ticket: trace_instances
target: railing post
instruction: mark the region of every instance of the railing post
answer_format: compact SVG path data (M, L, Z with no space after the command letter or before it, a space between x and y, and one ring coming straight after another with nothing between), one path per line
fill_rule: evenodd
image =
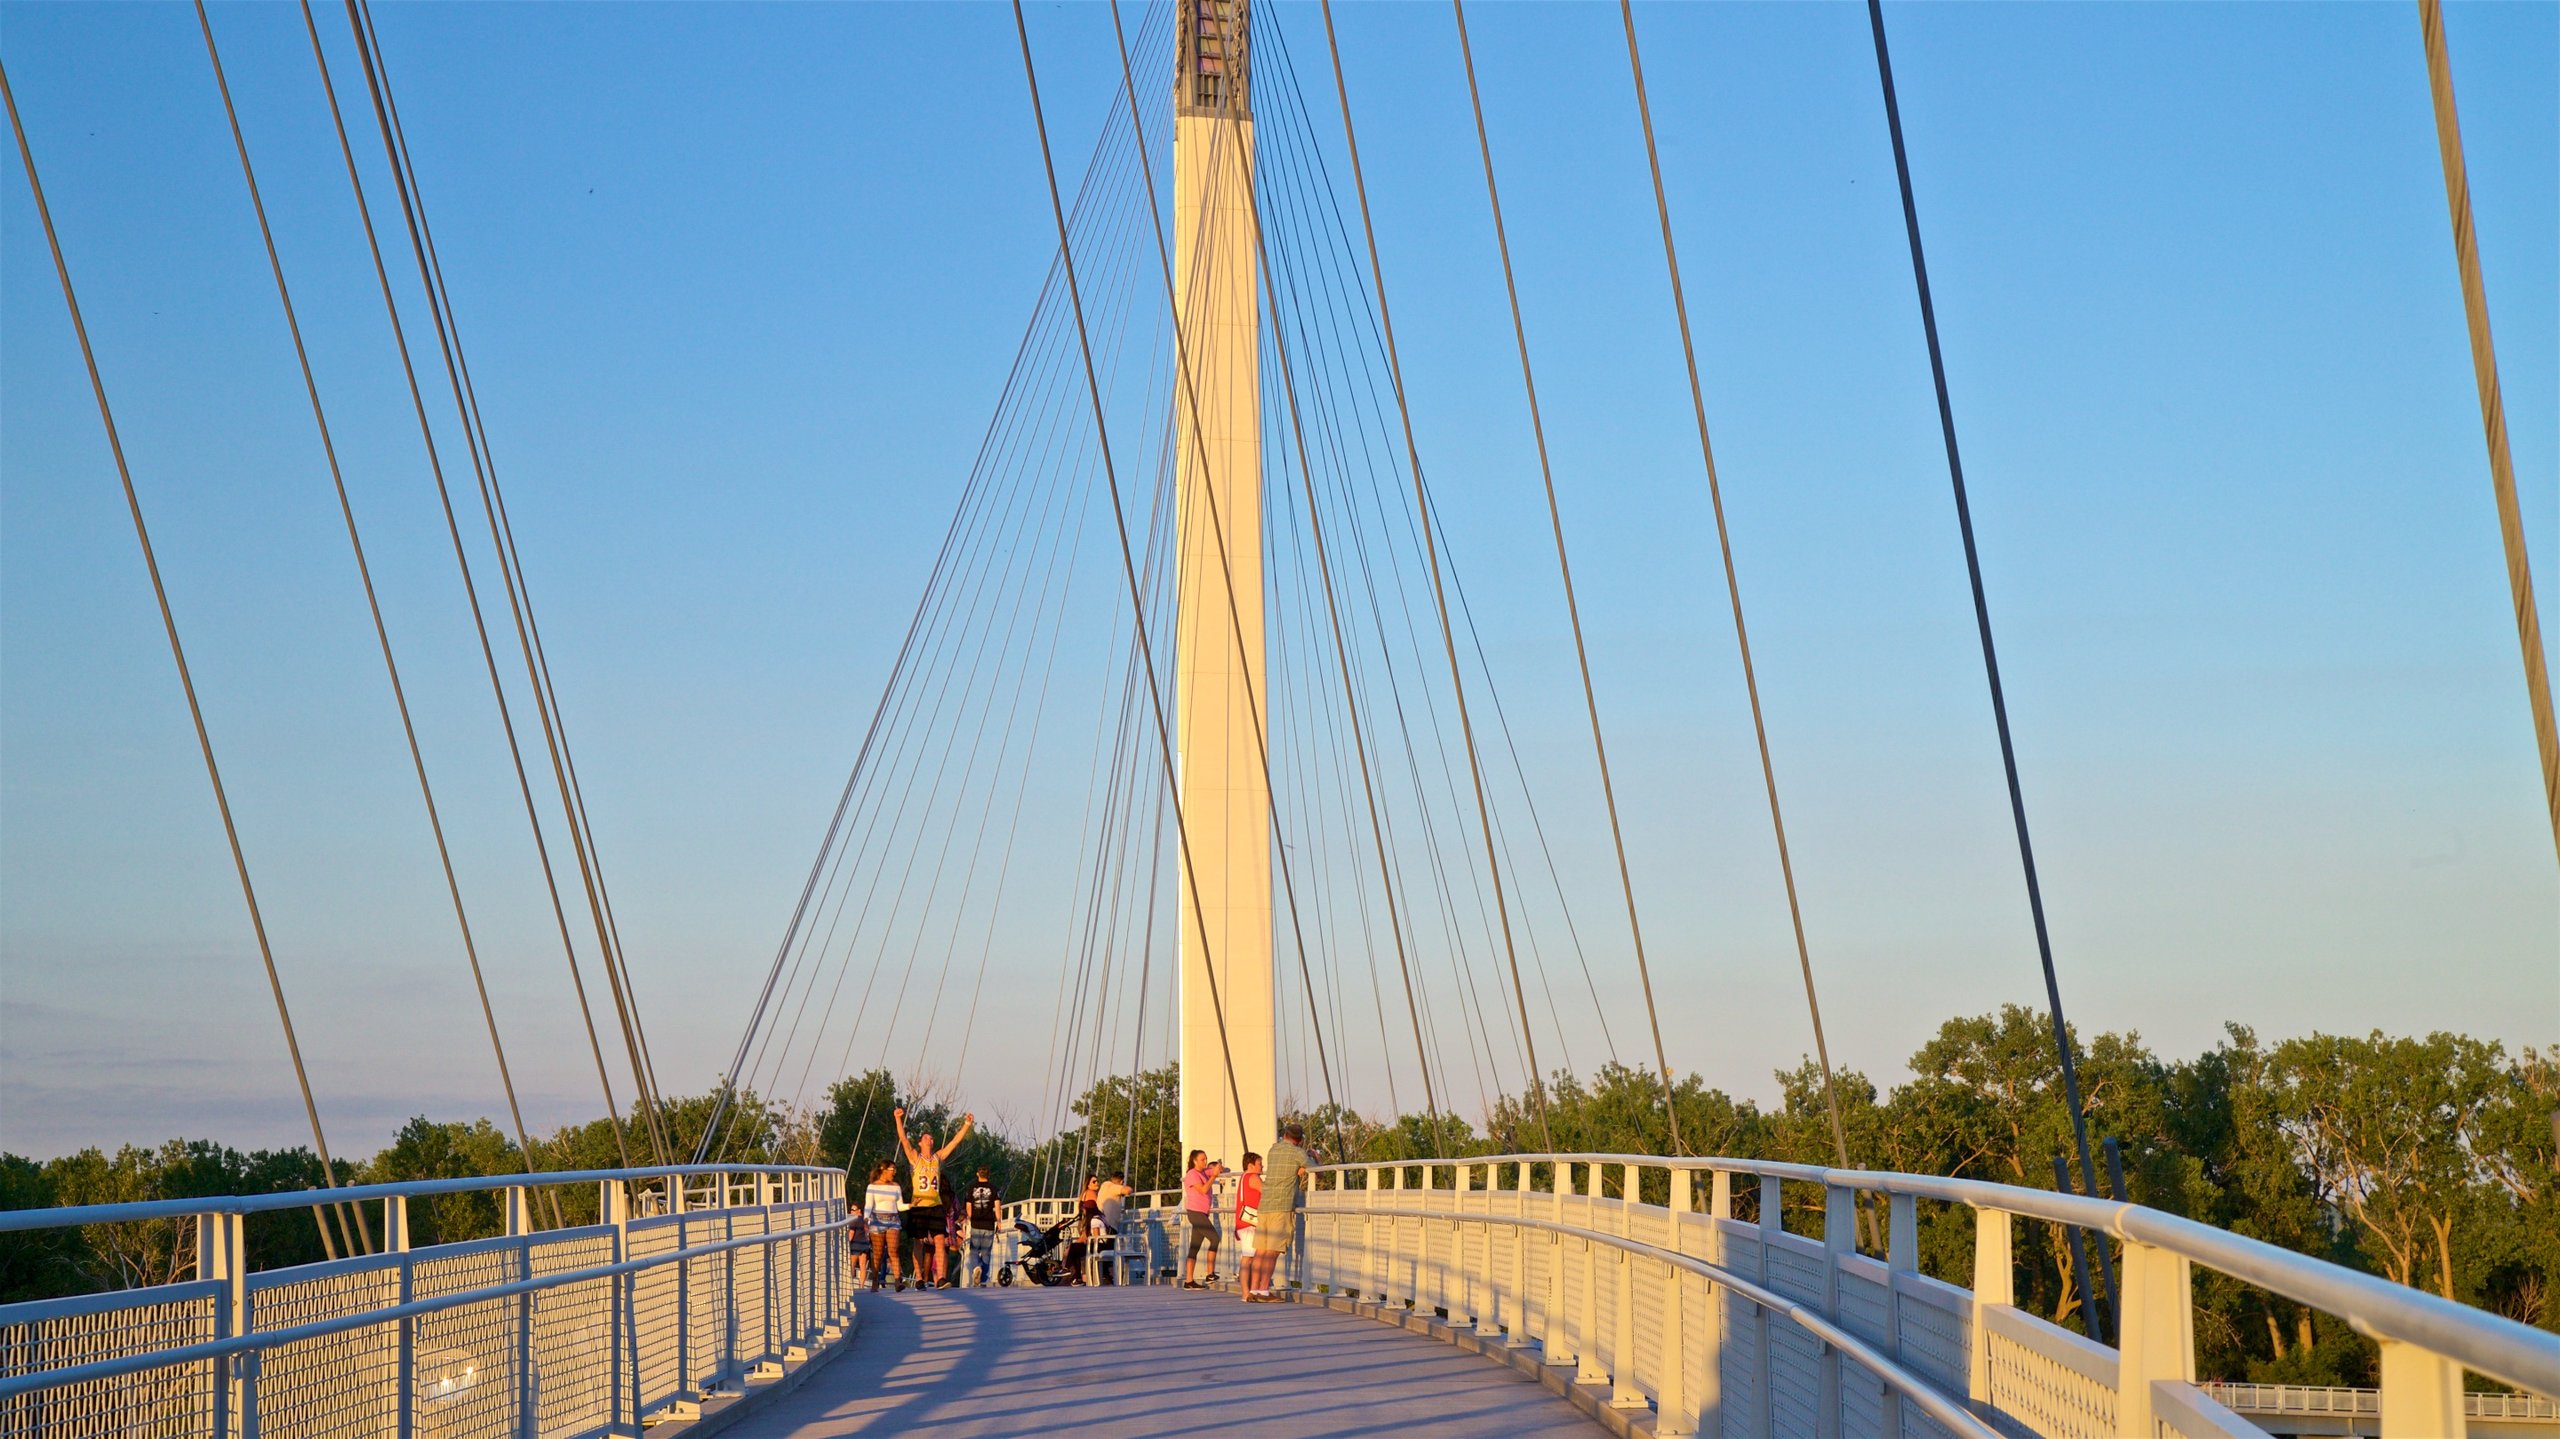
M416 1389L416 1318L401 1319L396 1326L395 1429L397 1439L411 1439L416 1431L415 1399ZM409 1201L406 1195L393 1195L384 1200L385 1252L399 1255L399 1265L394 1277L396 1303L404 1305L414 1299L414 1264L409 1253L411 1246Z
M1825 1207L1824 1240L1826 1255L1823 1301L1823 1316L1837 1325L1842 1317L1840 1301L1846 1260L1856 1252L1857 1196L1855 1189L1826 1181L1824 1189ZM1826 1344L1821 1361L1822 1404L1817 1419L1817 1432L1828 1437L1841 1434L1847 1377L1840 1354Z
M1975 1243L1972 1282L1972 1309L1968 1398L1980 1405L1992 1404L1993 1383L1989 1349L1989 1310L2014 1304L2013 1220L2008 1212L1985 1208L1975 1209Z
M1366 1257L1368 1261L1363 1287L1372 1301L1381 1307L1386 1303L1384 1291L1387 1261L1385 1249L1379 1241L1378 1194L1381 1187L1379 1166L1372 1166L1364 1170L1364 1195L1363 1202Z
M776 1284L776 1256L774 1243L768 1238L759 1248L761 1290L758 1320L757 1361L772 1358L780 1351L774 1325L774 1292ZM753 1176L758 1233L769 1236L775 1231L773 1208L775 1204L773 1177L760 1171Z
M1696 1424L1688 1410L1686 1324L1686 1294L1690 1283L1687 1272L1674 1264L1667 1267L1661 1314L1661 1372L1657 1392L1656 1439L1694 1433ZM1686 1255L1688 1226L1685 1220L1693 1205L1693 1173L1675 1165L1669 1170L1667 1202L1667 1247L1674 1253Z
M1506 1348L1525 1347L1531 1343L1527 1322L1529 1277L1527 1272L1528 1242L1527 1230L1508 1225L1513 1253L1512 1285L1507 1306L1497 1295L1498 1317L1506 1313L1509 1320ZM1527 1217L1528 1196L1531 1191L1531 1164L1524 1159L1516 1165L1514 1211L1518 1217Z
M245 1278L246 1273L242 1215L209 1213L197 1216L198 1277L221 1286L214 1300L215 1338L232 1338L247 1334L250 1318ZM225 1358L213 1361L212 1394L214 1435L228 1435L235 1418L254 1433L254 1389L239 1362ZM254 1360L254 1353L242 1357Z
M2186 1256L2127 1239L2123 1244L2120 1274L2124 1319L2118 1342L2119 1385L2117 1405L2117 1430L2129 1434L2151 1434L2155 1431L2152 1391L2154 1381L2193 1382L2195 1375L2191 1267ZM2460 1435L2458 1397L2453 1429L2434 1426L2394 1428L2386 1419L2384 1433Z
M1722 1432L1723 1359L1725 1352L1724 1297L1719 1287L1709 1280L1700 1282L1702 1304L1696 1333L1690 1340L1704 1356L1699 1392L1694 1396L1695 1431L1704 1439L1720 1439ZM1719 1170L1710 1172L1706 1224L1702 1227L1707 1240L1706 1252L1701 1257L1712 1263L1722 1263L1725 1255L1722 1222L1732 1217L1731 1174Z
M635 1429L639 1426L637 1383L638 1365L635 1296L637 1274L622 1274L611 1280L610 1309L610 1380L609 1423L620 1423L625 1416L624 1401L629 1398L628 1420ZM612 1229L612 1262L619 1264L629 1259L629 1213L628 1190L620 1180L606 1180L599 1183L599 1221Z
M515 1303L515 1359L516 1431L522 1439L538 1439L539 1377L535 1372L533 1335L534 1295L528 1293L517 1296ZM515 1248L519 1280L534 1278L531 1257L533 1224L529 1186L513 1185L501 1191L506 1235L519 1241Z
M2380 1342L2380 1433L2387 1436L2443 1435L2453 1439L2464 1439L2467 1422L2463 1393L2463 1369L2457 1362L2413 1344L2385 1339ZM2129 1272L2132 1244L2126 1245ZM2131 1333L2130 1305L2127 1329Z
M1548 1231L1550 1258L1547 1267L1547 1297L1544 1309L1545 1364L1560 1365L1576 1363L1575 1341L1564 1315L1564 1284L1565 1240L1561 1232ZM1551 1161L1551 1218L1562 1225L1565 1209L1564 1199L1573 1187L1573 1164L1568 1160Z
M1770 1439L1775 1434L1774 1367L1772 1340L1777 1326L1766 1309L1752 1305L1752 1319L1756 1336L1755 1407L1761 1439ZM1765 1288L1769 1284L1770 1254L1777 1235L1784 1233L1781 1182L1775 1175L1759 1175L1758 1225L1760 1242L1751 1278Z
M1615 1276L1611 1405L1617 1408L1645 1408L1649 1404L1637 1380L1633 1316L1633 1289L1639 1273L1631 1251L1619 1247L1612 1251ZM1639 1169L1633 1162L1620 1165L1621 1192L1617 1226L1621 1239L1632 1238L1634 1210L1640 1198Z
M1577 1382L1598 1383L1610 1377L1600 1366L1597 1341L1599 1326L1597 1294L1599 1246L1585 1238L1582 1242L1582 1285L1577 1317ZM1596 1202L1602 1197L1604 1164L1593 1162L1586 1166L1584 1185L1585 1198L1594 1202L1586 1205L1584 1229L1596 1228Z
M1898 1362L1902 1359L1901 1310L1908 1277L1916 1274L1918 1267L1915 1196L1897 1193L1889 1196L1886 1247L1887 1272L1884 1311L1884 1345L1887 1355ZM1902 1434L1902 1395L1889 1384L1883 1387L1881 1415L1885 1434Z
M675 1364L672 1393L678 1397L692 1394L691 1311L691 1282L693 1261L680 1257L671 1262L676 1276L676 1316L674 1342ZM667 1177L668 1213L674 1220L675 1247L679 1255L691 1246L691 1222L686 1218L687 1200L685 1176L671 1174Z

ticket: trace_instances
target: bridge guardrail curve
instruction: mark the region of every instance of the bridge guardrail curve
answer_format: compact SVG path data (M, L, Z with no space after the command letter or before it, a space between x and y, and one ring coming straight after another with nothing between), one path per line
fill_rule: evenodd
M843 1171L795 1166L703 1165L425 1181L278 1194L0 1212L0 1232L140 1221L193 1221L196 1279L127 1290L0 1306L0 1436L397 1434L418 1439L636 1433L645 1422L697 1413L704 1397L765 1373L838 1333L851 1295L840 1235L847 1221ZM341 1204L368 1206L367 1227L382 1235L382 1252L259 1272L245 1268L242 1223L246 1215ZM499 1194L507 1232L498 1237L412 1248L408 1242L412 1201L475 1191ZM538 1228L539 1201L593 1186L595 1222Z

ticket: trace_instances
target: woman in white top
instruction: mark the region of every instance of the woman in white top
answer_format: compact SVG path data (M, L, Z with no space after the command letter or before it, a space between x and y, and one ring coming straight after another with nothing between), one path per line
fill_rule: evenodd
M906 1287L900 1260L899 1234L903 1204L894 1163L884 1163L875 1168L864 1195L864 1212L869 1228L871 1289L879 1291L884 1267L900 1293Z

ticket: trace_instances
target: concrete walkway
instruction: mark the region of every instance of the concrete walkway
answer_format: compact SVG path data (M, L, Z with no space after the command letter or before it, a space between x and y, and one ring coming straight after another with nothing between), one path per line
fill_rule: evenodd
M761 1439L859 1435L995 1436L1062 1433L1154 1439L1172 1436L1414 1436L1418 1439L1524 1436L1588 1439L1598 1431L1564 1399L1504 1366L1428 1337L1311 1305L1248 1306L1231 1296L1161 1286L1124 1289L991 1289L864 1295L854 1347L731 1433Z

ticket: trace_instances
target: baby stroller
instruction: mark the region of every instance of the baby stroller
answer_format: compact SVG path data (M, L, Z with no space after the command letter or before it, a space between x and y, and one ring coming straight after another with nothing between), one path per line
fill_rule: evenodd
M1070 1217L1043 1228L1020 1218L1012 1223L1019 1239L1013 1258L997 1270L996 1283L1007 1287L1016 1282L1017 1269L1023 1283L1034 1287L1068 1283L1074 1278L1067 1256L1068 1240L1076 1220Z

